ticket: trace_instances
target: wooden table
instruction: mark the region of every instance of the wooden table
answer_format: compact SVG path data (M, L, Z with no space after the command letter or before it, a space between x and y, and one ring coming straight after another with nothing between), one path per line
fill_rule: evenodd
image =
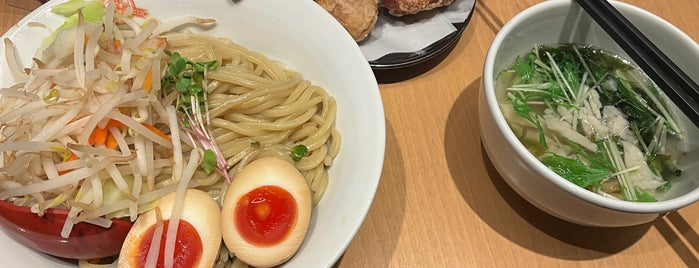
M633 267L699 267L699 203L648 224L627 228L594 228L578 226L554 218L535 208L520 197L502 180L485 154L480 140L477 104L484 58L491 41L500 27L518 12L540 1L536 0L478 0L472 20L454 49L447 57L426 72L407 73L401 82L382 83L380 87L386 114L387 132L384 170L374 203L363 225L336 267ZM699 24L695 15L699 10L699 0L676 0L660 1L628 0L628 2L649 10L679 27L693 38L699 41ZM0 33L4 31L29 12L8 5L9 2L32 1L37 0L0 0Z

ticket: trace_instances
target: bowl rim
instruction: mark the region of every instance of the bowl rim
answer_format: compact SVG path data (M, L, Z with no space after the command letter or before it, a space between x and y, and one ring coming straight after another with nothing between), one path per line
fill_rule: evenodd
M553 0L539 3L527 8L514 16L503 26L493 40L487 52L483 72L483 83L486 102L495 124L501 131L507 143L511 145L518 156L537 173L543 176L547 180L564 191L587 202L606 208L618 211L637 213L663 213L677 210L699 200L699 188L693 190L680 196L671 199L654 202L636 202L619 200L605 197L582 188L556 174L537 159L521 144L507 123L498 105L494 90L494 67L499 48L518 25L544 11L566 8L575 2L567 0ZM613 0L609 1L623 13L635 13L650 20L664 28L672 35L683 41L690 42L699 50L699 45L685 33L662 18L648 11L633 5Z

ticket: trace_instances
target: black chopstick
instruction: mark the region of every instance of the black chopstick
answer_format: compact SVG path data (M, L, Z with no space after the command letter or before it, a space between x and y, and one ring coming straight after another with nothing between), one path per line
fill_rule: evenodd
M699 127L699 86L628 20L606 0L575 0L620 46L639 66L697 127Z

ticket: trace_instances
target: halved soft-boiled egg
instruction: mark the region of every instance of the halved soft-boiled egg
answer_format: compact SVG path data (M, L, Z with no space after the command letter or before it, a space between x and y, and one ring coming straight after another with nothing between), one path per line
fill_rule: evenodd
M229 186L225 195L222 210L222 230L224 243L235 256L247 264L257 267L269 267L278 265L290 259L298 250L304 239L309 224L311 211L311 195L309 187L300 171L290 162L274 157L265 157L253 161L244 167Z
M189 189L184 193L183 205L177 230L174 250L173 267L212 267L217 258L221 243L220 214L220 207L210 195L200 190ZM164 261L167 230L176 200L176 193L172 193L163 197L156 208L139 216L127 236L122 246L118 262L118 267L145 267L149 252L158 252L157 267L164 267ZM159 225L161 229L160 250L150 250L152 241L155 235ZM160 213L160 222L157 214Z

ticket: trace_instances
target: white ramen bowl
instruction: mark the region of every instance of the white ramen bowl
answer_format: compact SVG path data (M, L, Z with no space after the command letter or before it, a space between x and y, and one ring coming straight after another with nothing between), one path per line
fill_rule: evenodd
M499 72L509 67L517 56L528 52L536 44L561 44L571 42L592 45L629 59L620 47L574 2L567 0L553 0L540 3L521 12L511 19L499 32L492 43L485 60L479 106L482 140L487 153L493 164L506 182L525 199L544 211L563 220L583 225L613 227L638 225L652 221L667 212L674 211L691 204L699 199L699 150L693 150L681 159L684 169L680 178L674 181L671 190L658 202L646 203L623 201L605 197L581 188L559 176L536 159L520 142L508 125L499 107L495 92L495 80ZM692 39L668 22L649 12L634 6L619 2L611 3L654 42L662 50L694 79L699 81L699 47ZM686 126L696 132L688 121ZM697 149L697 144L686 144Z
M323 198L313 211L307 236L298 253L282 267L330 267L340 258L362 223L374 198L382 170L385 144L385 117L377 82L368 63L357 45L341 25L327 12L312 1L232 0L135 0L137 5L148 9L153 16L165 19L187 15L217 19L217 24L213 27L199 28L195 27L187 28L194 31L229 38L253 51L260 52L300 72L306 79L325 88L337 101L336 126L342 136L342 148L329 171L330 177L329 187ZM30 62L43 37L50 33L47 28L28 25L29 22L39 22L54 30L63 22L62 18L50 12L51 7L63 1L52 0L40 7L10 29L2 38L10 38L19 50L18 54L25 66ZM35 267L74 267L74 263L53 258L23 246L9 238L5 232L0 231L0 259L3 265ZM0 88L14 84L5 60L4 45L0 41Z

